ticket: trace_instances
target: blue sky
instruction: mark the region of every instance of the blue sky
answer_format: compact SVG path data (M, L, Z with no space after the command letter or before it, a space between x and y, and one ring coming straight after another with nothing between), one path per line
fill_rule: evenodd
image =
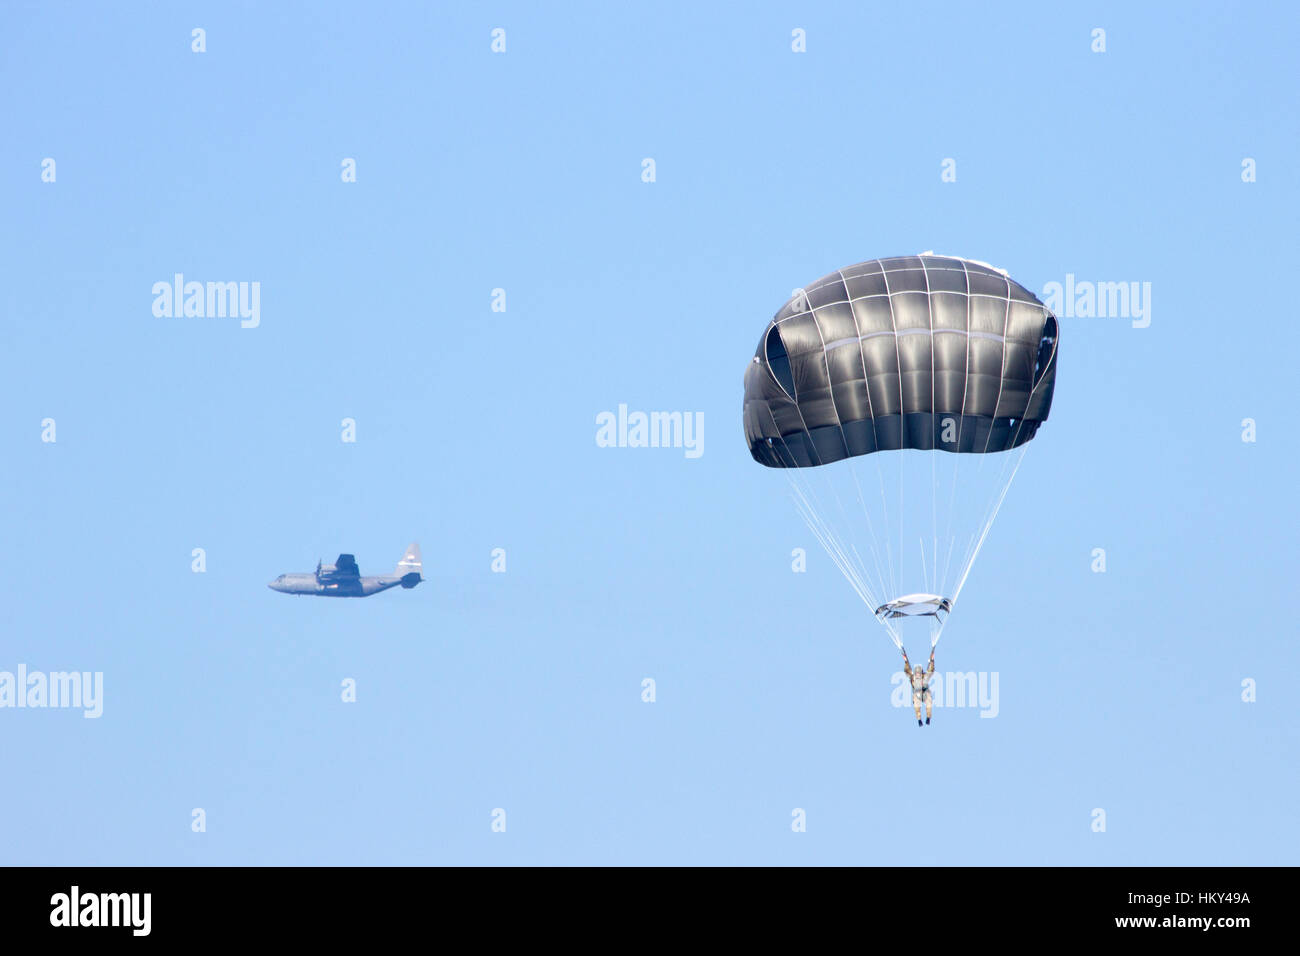
M103 711L0 709L0 862L23 864L1296 864L1299 720L1284 681L1295 678L1296 453L1290 424L1297 331L1281 293L1296 275L1296 9L1290 5L804 5L394 5L378 10L311 4L9 4L0 19L0 216L5 532L0 670L103 672ZM795 286L862 259L932 250L991 261L1034 291L1066 278L1151 283L1150 327L1120 317L1063 319L1057 395L940 643L940 669L999 674L999 715L946 707L924 732L890 700L897 654L800 522L781 478L751 461L741 436L741 376L767 321ZM288 598L265 588L271 577L352 551L366 574L388 572L411 539L422 543L427 584L354 602ZM597 447L595 418L619 405L702 415L705 452ZM154 316L152 286L180 272L191 280L260 282L261 322ZM207 573L191 573L191 549L206 549ZM808 572L790 571L796 547L808 548ZM340 702L343 679L357 681L357 703ZM357 183L340 182L344 158L356 159ZM191 53L192 28L206 30L206 53ZM1093 548L1106 549L1107 573L1091 572Z

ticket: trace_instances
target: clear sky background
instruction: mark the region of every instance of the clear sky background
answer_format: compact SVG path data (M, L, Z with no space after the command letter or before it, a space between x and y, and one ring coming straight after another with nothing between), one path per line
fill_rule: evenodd
M1297 864L1296 448L1297 7L1281 4L948 4L586 5L8 4L0 16L0 360L3 532L0 669L103 671L104 712L0 709L0 862L24 864ZM1064 317L1056 397L940 644L940 669L999 674L1000 711L945 707L925 731L890 700L898 655L798 519L783 478L751 461L741 433L741 376L767 321L796 286L861 259L931 250L991 261L1036 292L1055 280L1151 282L1151 323ZM388 573L410 540L422 543L427 584L359 601L296 599L267 590L269 579L352 551L364 573ZM154 317L152 287L178 272L201 281L260 281L262 321ZM701 413L705 450L597 448L595 417L618 407ZM192 28L206 29L207 53L190 52ZM790 571L796 547L808 548L808 573ZM491 573L491 549L506 549L507 573ZM41 419L56 419L57 443L41 442ZM339 440L344 417L357 420L356 444ZM1093 548L1106 548L1107 573L1091 572ZM1258 442L1241 441L1243 418L1258 421ZM490 831L493 808L506 809L507 833ZM207 573L191 573L194 547L206 549ZM357 681L357 703L340 702L343 679ZM56 159L57 183L40 182L44 158ZM350 156L359 182L339 181Z

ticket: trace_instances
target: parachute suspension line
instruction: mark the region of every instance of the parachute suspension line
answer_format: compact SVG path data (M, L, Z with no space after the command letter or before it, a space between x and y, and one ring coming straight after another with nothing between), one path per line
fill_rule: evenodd
M884 531L885 546L890 578L890 594L898 594L898 583L895 577L892 549L892 532L889 526L889 510L886 498L884 470L880 461L874 461L879 481L882 506L882 515L886 524ZM868 456L874 459L878 456Z
M932 585L928 590L932 593L941 593L939 589L941 583L938 579L938 535L936 473L935 453L932 449L929 455L932 472L930 486L931 490L932 542L932 560L933 568L931 574Z
M870 509L867 508L854 462L851 460L846 463L853 478L862 512L866 517L869 531L871 535L872 553L878 558L873 563L875 567L876 575L882 594L886 591L885 584L881 570L881 562L879 561L880 549L879 543L871 517ZM854 546L854 552L861 564L865 565ZM879 464L877 463L877 471L879 471ZM892 581L892 567L891 569L891 583Z
M948 575L955 543L954 538L949 534L946 538L949 544L944 563L943 581L943 593L945 597L948 590L946 584L949 579Z
M1001 486L1001 490L984 523L983 528L973 550L965 562L961 576L951 600L954 607L962 589L986 538L1014 481L1027 449L1027 443L1019 446L1019 454L1014 457L1014 463L1010 475ZM1012 448L1016 447L1025 420L1022 418L1012 439ZM937 643L946 622L940 623L938 631L932 636L932 649ZM999 483L1009 464L1012 456L1008 455L1004 461L999 476ZM981 459L988 456L984 454Z
M845 549L842 542L838 542L842 551L847 555L847 551L851 550L858 562L857 569L859 576L865 583L867 578L866 565L857 552L856 541L851 529L857 526L856 516L851 516L846 509L831 471L824 472L829 487L839 509L840 515L840 527L850 529L849 533L848 550ZM851 475L855 475L850 460L846 464ZM879 602L871 607L873 613Z
M840 513L839 527L847 529L849 537L846 548L845 543L835 538L840 551L846 558L850 550L857 562L855 566L859 578L865 585L868 575L866 565L858 551L852 529L857 526L856 516L849 514L841 498L832 472L828 470L823 472L826 479L826 483L834 497ZM850 474L855 476L851 462L845 462ZM822 524L829 533L830 526L823 520ZM868 588L868 595L874 600L875 596ZM873 613L879 602L871 605ZM878 562L876 562L878 575Z
M953 529L956 495L956 490L961 469L963 454L958 453L944 453L952 455L952 478L949 499L946 513L947 517L944 540L948 541L948 552L945 558L944 568L941 580L943 587L942 595L947 596L947 585L955 541ZM960 428L958 439L960 443Z
M904 507L904 474L907 457L906 452L901 450L898 458L899 492L899 505L897 514L899 518L899 574L901 583L906 558L904 546L904 530L906 514Z
M954 607L967 578L994 522L1023 460L1025 447L1022 446L1020 453L1015 459L1014 466L984 523L983 528L971 554L965 563L961 578L953 595L952 602Z
M859 593L862 597L863 591L858 588L861 587L865 588L865 583L862 579L861 575L856 573L856 569L852 568L838 541L826 526L824 521L820 516L819 510L808 503L807 497L794 481L793 472L794 467L797 467L797 463L793 454L791 454L782 437L781 442L786 454L790 458L790 462L786 469L787 478L789 479L793 488L799 492L802 503L807 512L801 510L801 514L805 516L805 521L817 536L822 543L824 547L840 567L842 572ZM819 532L817 528L809 519L810 515L815 516L825 529L826 535L824 538ZM796 410L800 416L800 420L803 425L805 434L810 434L808 431L807 423L797 403L797 392L795 397L796 405ZM823 465L820 454L818 454L814 445L812 448L813 453L817 455L818 460L816 465ZM832 540L838 550L838 554L832 551L827 542ZM865 599L869 603L869 590ZM843 506L840 502L841 513L843 513ZM773 415L773 425L777 424ZM838 502L838 493L836 493L836 498ZM813 494L814 502L816 496ZM816 503L820 506L820 501ZM850 571L855 572L850 575ZM839 563L842 559L843 564ZM832 491L834 491L833 484Z
M923 584L927 592L932 592L929 579L929 567L926 558L926 554L924 546L924 535L918 535L920 561L921 567Z
M858 563L859 567L866 567L866 563L858 552L855 544L852 549L854 556ZM875 608L879 607L880 603L873 603L871 609L874 615ZM872 562L876 565L877 579L879 579L879 566L878 562ZM893 634L895 629L890 625L887 624L887 627ZM884 589L882 584L881 591L876 593L884 594Z
M1018 454L1008 454L1004 457L994 489L994 496L988 504L983 521L968 543L964 557L959 567L960 577L951 593L951 602L954 610L960 594L1009 491L1023 459L1027 447L1021 446ZM931 648L935 648L947 622L946 617L932 633ZM981 455L979 472L983 470L985 460L990 455Z
M958 578L952 599L955 603L957 596L975 562L977 556L998 507L1008 485L994 485L993 496L985 506L984 517L972 533L966 544L962 558L956 569Z
M980 538L984 524L980 524L974 531L966 542L961 561L954 570L954 575L963 582L974 560L974 555L977 542ZM976 455L978 461L972 477L968 466L966 482L973 487L983 488L983 473L991 456L987 451ZM995 499L1002 484L1000 474L998 483L993 485L992 495ZM992 506L992 498L986 503L981 503L987 521L987 508ZM1000 463L1003 470L1006 466L1006 458ZM961 466L961 453L958 453L958 466ZM956 593L950 598L955 601ZM988 446L988 439L986 439L986 450ZM959 585L954 590L959 589Z
M808 496L809 492L803 489L791 473L792 469L786 469L795 498L797 509L811 531L858 595L874 614L875 608L884 602L875 599L858 565L849 558L842 543L821 517L816 507ZM894 645L901 650L902 646L896 627L889 620L882 621Z
M983 504L984 518L967 541L962 561L953 568L957 542L951 533L955 525L957 489L967 487L961 476L968 467L958 452L943 461L952 465L948 517L941 522L936 503L941 493L936 457L931 453L931 553L926 554L922 500L911 502L917 514L908 519L905 470L906 449L895 458L887 455L863 456L876 467L882 514L873 517L856 466L867 467L862 459L820 466L816 471L797 467L791 455L785 471L798 511L816 540L874 616L875 609L899 594L906 583L906 568L918 561L927 589L950 600L949 614L928 619L932 649L936 647L951 613L1022 463L1026 446L1021 445L1017 454L982 453L976 474L997 467L997 484L991 487L992 498ZM896 520L887 500L885 465L898 468L898 508ZM896 649L903 650L900 619L878 618ZM909 534L909 520L920 523L910 531L918 542L919 555L907 558L904 545ZM842 476L835 468L846 469L855 487L842 495L835 478ZM867 561L857 539L865 520L868 534L862 536L874 561ZM939 523L948 526L946 554L940 555ZM899 553L896 562L891 544L894 520L898 521ZM862 512L850 515L845 505L856 497ZM820 475L827 488L815 490L814 478ZM949 573L958 577L955 587L949 587ZM989 466L988 457L1001 457L1001 461ZM835 509L825 510L834 500L839 520Z
M799 485L794 476L797 469L797 462L782 438L781 443L786 455L790 460L788 465L783 469L797 497L796 505L805 522L860 597L873 613L879 603L872 603L870 590L859 569L848 558L841 544L820 516L819 508L808 500L811 489L806 493ZM901 647L897 634L891 625L887 629L895 643ZM844 509L841 501L840 507L842 514ZM859 566L863 565L859 556ZM815 503L816 496L812 494ZM801 422L803 417L800 411Z

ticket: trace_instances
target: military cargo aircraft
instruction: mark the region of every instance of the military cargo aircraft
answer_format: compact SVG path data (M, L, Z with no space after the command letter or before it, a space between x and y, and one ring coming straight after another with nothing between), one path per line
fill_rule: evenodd
M423 580L421 555L417 543L412 543L399 561L393 574L361 577L353 554L340 554L334 565L324 565L319 561L315 573L289 573L280 575L267 586L278 592L299 595L346 597L365 597L399 585L407 589L413 588Z

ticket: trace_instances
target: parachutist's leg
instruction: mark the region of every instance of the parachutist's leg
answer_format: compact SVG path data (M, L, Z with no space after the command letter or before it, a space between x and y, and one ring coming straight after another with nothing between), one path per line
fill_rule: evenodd
M921 698L919 694L914 693L912 701L913 705L914 713L918 723L918 727L922 725L921 714Z
M925 700L925 708L926 712L925 723L928 725L931 719L933 703L933 696L931 691L927 689L924 696Z

